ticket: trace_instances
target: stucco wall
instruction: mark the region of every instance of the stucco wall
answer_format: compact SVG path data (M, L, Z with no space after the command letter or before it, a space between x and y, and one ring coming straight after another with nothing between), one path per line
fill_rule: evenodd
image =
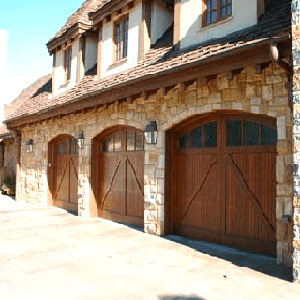
M66 84L65 79L64 60L65 50L60 50L56 52L56 64L54 68L54 96L58 95L58 94L62 93L71 88L76 84L77 74L77 59L79 48L79 39L76 39L72 44L72 54L71 71L71 75L70 79Z
M127 59L116 62L114 62L113 41L113 33L114 21L118 18L114 16L110 22L104 23L102 31L101 68L101 79L109 75L120 73L137 65L137 64L140 59L140 55L141 43L140 44L141 36L142 12L142 6L141 1L136 1L134 7L129 10L128 39L128 52Z
M114 104L83 114L75 114L58 119L54 119L22 128L21 172L18 199L34 203L38 206L46 206L48 194L47 171L48 165L48 143L54 138L61 134L69 134L75 137L83 130L85 141L84 149L79 151L79 165L78 198L79 214L83 216L89 216L95 203L92 197L91 180L91 145L92 139L104 130L114 125L128 125L143 130L150 121L155 119L158 123L158 145L145 145L145 161L144 178L145 208L144 219L146 232L160 235L164 233L165 173L165 132L173 126L193 115L223 110L231 110L271 116L277 119L278 142L277 149L278 154L276 168L277 190L276 209L277 223L276 227L278 263L292 264L292 223L282 219L282 215L293 215L292 194L292 169L293 164L292 149L292 115L288 103L287 76L283 70L275 65L271 65L260 74L255 74L255 66L249 66L230 80L226 74L221 74L206 83L200 78L192 85L184 90L178 84L164 95L163 88L145 98L139 97L131 103L123 102L118 105ZM24 142L29 139L34 139L34 152L30 154L25 152Z
M151 44L154 44L157 40L157 39L161 37L168 27L170 27L172 23L174 18L173 16L173 12L168 9L167 8L165 2L160 1L156 1L152 3L151 12Z
M238 0L232 1L232 17L219 23L202 28L202 1L196 0L181 0L181 7L180 33L181 41L181 49L191 45L203 42L203 41L215 38L219 38L231 33L256 24L257 22L257 0Z
M86 40L85 58L85 62L84 71L85 72L91 69L97 62L98 41L98 40L99 39L95 38L87 37Z

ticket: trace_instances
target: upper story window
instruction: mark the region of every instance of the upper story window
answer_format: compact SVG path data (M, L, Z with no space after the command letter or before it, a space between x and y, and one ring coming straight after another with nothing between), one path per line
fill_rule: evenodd
M214 23L224 20L232 15L232 0L203 0L206 5L206 10L204 4L203 17L203 26L207 26Z
M115 61L118 61L123 59L127 57L128 47L128 15L121 17L120 19L115 22L114 34L115 48Z
M70 80L71 76L71 70L72 54L72 47L68 47L65 51L64 67L65 73L65 79L66 81Z

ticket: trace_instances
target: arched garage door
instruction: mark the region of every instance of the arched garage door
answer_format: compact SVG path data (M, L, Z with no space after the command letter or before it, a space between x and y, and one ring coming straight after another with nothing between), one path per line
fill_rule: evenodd
M78 150L77 141L74 137L67 135L61 135L49 143L49 163L48 174L50 189L52 196L52 205L63 208L74 213L78 214Z
M168 164L167 193L170 225L173 233L179 234L206 240L224 243L256 252L271 254L276 254L276 240L275 233L276 219L275 215L276 191L276 148L277 136L275 119L244 115L215 114L200 118L191 119L173 129L167 135L167 160Z
M98 216L121 222L143 226L144 204L144 137L143 132L132 127L117 127L103 133L95 139L93 150L94 154L93 159L95 181L94 182L94 193L97 200Z

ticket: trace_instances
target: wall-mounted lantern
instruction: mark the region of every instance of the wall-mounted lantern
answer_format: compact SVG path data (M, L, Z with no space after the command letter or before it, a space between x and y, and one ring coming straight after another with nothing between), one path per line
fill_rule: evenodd
M30 139L28 140L27 140L25 144L25 148L27 153L32 153L33 151L33 141L34 140Z
M84 147L84 135L82 131L78 134L77 140L78 138L78 145L80 149L83 149Z
M146 127L144 133L146 141L149 144L156 144L157 142L158 133L157 128L157 122L155 121L151 121Z

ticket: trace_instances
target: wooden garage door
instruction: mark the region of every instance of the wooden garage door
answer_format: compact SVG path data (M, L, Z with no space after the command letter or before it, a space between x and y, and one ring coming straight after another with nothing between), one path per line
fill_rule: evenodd
M53 170L54 174L53 178L54 184L53 205L63 208L73 212L78 212L78 157L77 142L75 138L68 136L63 136L55 141L53 145L53 161L54 159Z
M121 127L107 133L98 140L97 145L97 191L98 215L112 220L127 223L143 226L144 204L144 194L143 190L144 184L144 137L143 132L133 128Z
M172 145L167 154L172 159L168 159L170 180L166 183L168 187L167 195L170 200L170 220L173 233L224 243L256 252L272 254L276 253L275 225L276 177L276 144L277 140L276 125L273 119L257 117L248 115L236 115L221 114L208 116L205 118L192 120L180 125L167 135L168 140Z

